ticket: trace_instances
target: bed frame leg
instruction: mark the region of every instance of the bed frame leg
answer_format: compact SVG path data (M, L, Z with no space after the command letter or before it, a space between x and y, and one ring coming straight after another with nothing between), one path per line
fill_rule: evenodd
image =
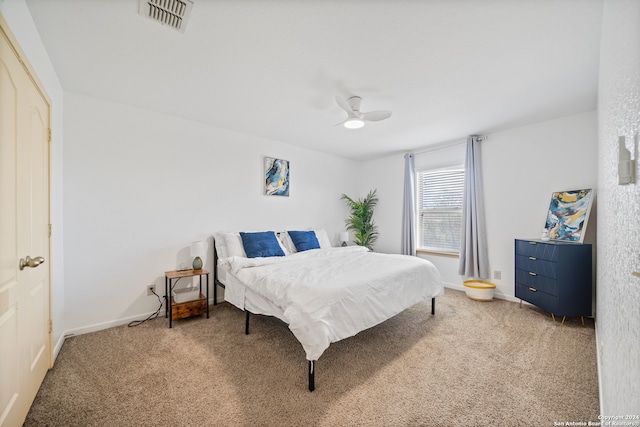
M313 392L315 388L315 361L308 361L309 369L309 380L308 387L310 392Z
M249 333L249 322L250 314L248 310L245 310L246 315L245 326L245 334L248 335Z
M432 303L431 314L434 315L435 313L435 299L436 298L432 297Z

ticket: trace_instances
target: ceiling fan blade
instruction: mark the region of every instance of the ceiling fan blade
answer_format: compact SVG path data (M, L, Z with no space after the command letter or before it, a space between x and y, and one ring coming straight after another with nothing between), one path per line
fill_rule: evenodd
M380 111L375 111L363 113L361 118L364 120L371 121L378 121L383 120L388 118L392 115L392 111L378 110Z
M353 111L348 102L344 99L338 96L335 97L335 98L338 105L346 111L347 113L352 114L353 114Z

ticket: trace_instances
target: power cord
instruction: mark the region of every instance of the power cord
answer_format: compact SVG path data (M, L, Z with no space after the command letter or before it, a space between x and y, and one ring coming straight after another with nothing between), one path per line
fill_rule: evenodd
M157 297L159 302L159 306L155 313L153 313L145 319L143 320L137 320L133 321L128 324L128 327L132 327L137 326L149 320L151 320L157 318L161 309L163 305L163 302L160 296L153 290L150 291Z

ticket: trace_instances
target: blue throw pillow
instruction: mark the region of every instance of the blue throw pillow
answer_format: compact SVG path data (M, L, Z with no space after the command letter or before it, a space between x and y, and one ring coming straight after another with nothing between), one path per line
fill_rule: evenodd
M304 251L312 249L316 249L320 248L320 246L314 231L287 231L296 248L298 252Z
M245 252L248 258L280 256L286 256L280 245L274 232L272 231L268 231L266 232L258 232L250 233L240 232L240 234Z

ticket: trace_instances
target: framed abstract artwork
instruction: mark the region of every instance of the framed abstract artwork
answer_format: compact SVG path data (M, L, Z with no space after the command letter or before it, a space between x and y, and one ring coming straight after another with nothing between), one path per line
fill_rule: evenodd
M290 179L289 168L289 161L285 160L268 157L265 157L264 162L265 179L264 194L272 196L289 196Z
M581 190L561 191L552 193L551 199L545 225L545 228L548 232L550 240L573 242L582 243L584 239L589 216L594 197L594 193L593 189L579 189Z

